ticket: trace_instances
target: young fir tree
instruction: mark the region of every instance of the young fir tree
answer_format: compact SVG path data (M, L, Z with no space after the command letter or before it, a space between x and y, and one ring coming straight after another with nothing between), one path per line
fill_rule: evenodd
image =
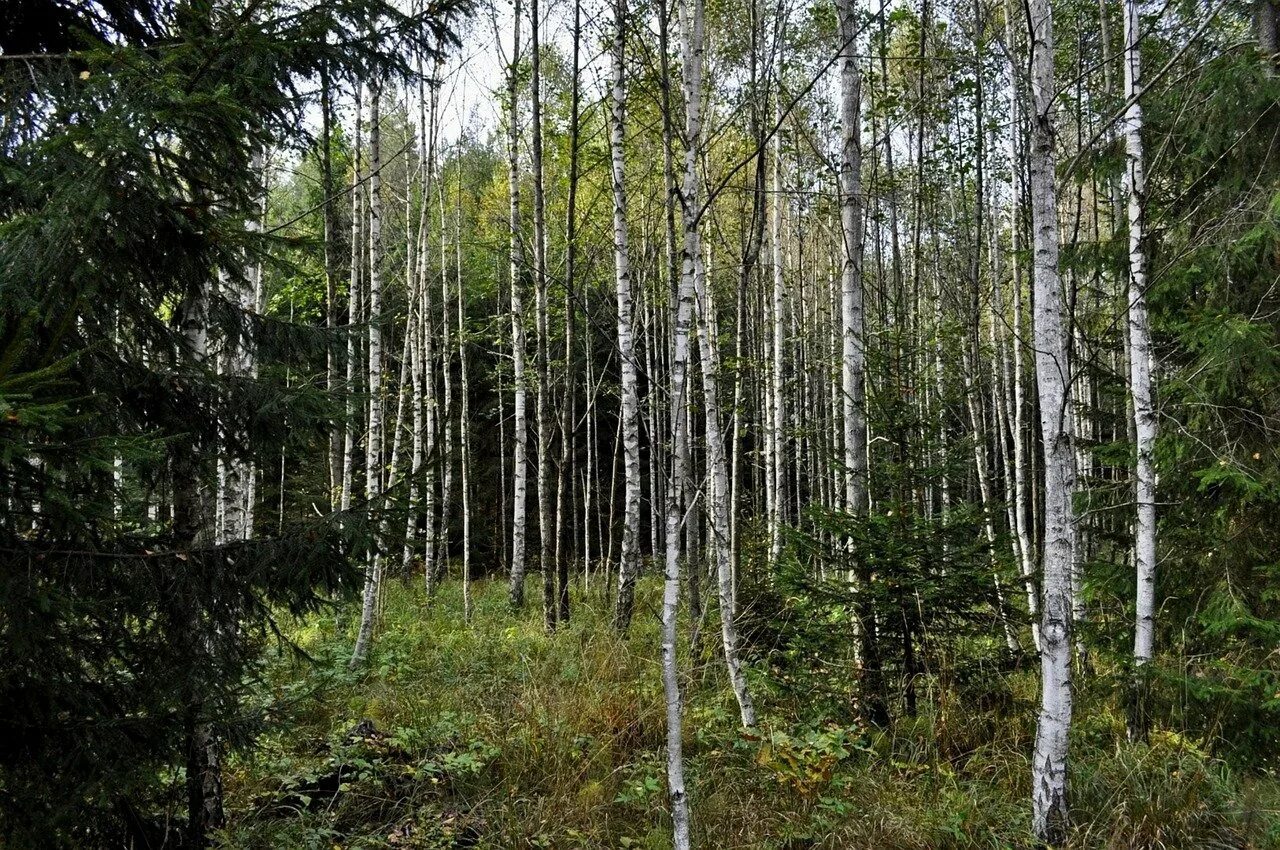
M308 5L112 0L90 6L39 3L23 27L5 28L3 53L30 57L0 66L7 115L0 132L0 484L8 500L0 521L0 603L3 607L0 754L0 829L9 847L143 843L148 809L164 791L157 778L186 766L185 845L202 847L221 820L219 752L226 740L244 740L237 707L252 663L281 615L302 614L355 584L350 556L365 524L356 516L243 528L222 544L215 539L217 460L247 469L292 443L326 444L329 424L340 408L318 391L284 390L271 364L324 363L330 345L325 333L248 313L238 295L275 242L259 227L263 174L254 161L273 145L303 141L301 82L318 74L359 74L372 63L391 72L408 72L395 52L403 41L433 53L449 43L451 4L414 18L379 0ZM252 350L257 366L220 372L215 352Z

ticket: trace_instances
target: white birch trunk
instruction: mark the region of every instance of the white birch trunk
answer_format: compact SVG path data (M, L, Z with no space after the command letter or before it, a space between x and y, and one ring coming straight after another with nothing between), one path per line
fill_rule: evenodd
M624 515L615 624L619 630L625 630L630 623L634 602L634 584L639 571L640 545L640 489L639 400L634 335L634 315L629 257L629 239L625 177L625 66L626 0L615 0L615 27L612 48L612 73L610 126L611 178L612 182L617 336L621 373L621 434L624 474Z
M415 261L420 265L424 260L423 249L422 219L419 217L419 232L415 241L411 223L412 177L406 174L405 214L407 314L406 332L410 350L412 393L412 438L407 519L402 557L402 569L408 575L412 565L419 515L421 472L425 454L424 431L425 336L428 330L421 311L420 282ZM418 89L419 109L419 143L424 154L428 145L422 113L425 108L423 85L420 80ZM423 202L425 206L426 176L426 156L419 160L418 179L423 191ZM410 250L416 240L418 251Z
M437 528L438 537L434 550L437 556L437 567L433 575L433 589L447 569L449 551L454 463L453 390L451 362L452 358L452 300L450 294L448 267L449 253L446 237L447 226L444 194L445 190L444 167L442 162L436 184L440 218L440 246L441 266L440 270L441 298L440 304L441 336L440 370L443 389L441 411L438 419L442 442L440 454L441 474L440 516ZM427 314L428 330L434 317Z
M548 303L548 287L546 261L547 244L543 163L540 36L540 0L530 0L531 35L531 166L533 173L533 196L534 255L537 386L536 401L537 481L539 535L539 564L542 573L544 620L547 631L555 631L558 612L555 595L555 575L550 454L551 432L549 401L550 389Z
M679 685L677 646L677 621L680 593L680 549L682 514L678 489L686 474L688 435L686 428L687 379L696 269L700 256L698 175L697 170L701 133L701 119L704 6L702 0L689 0L681 9L686 152L680 197L683 231L681 275L676 299L669 379L669 407L672 447L665 502L666 549L662 618L662 675L666 709L667 775L673 827L673 850L690 850L690 807L685 786L682 740L682 703Z
M1123 122L1126 152L1125 188L1128 198L1129 246L1128 307L1128 334L1130 353L1130 387L1136 436L1136 514L1134 549L1136 576L1134 651L1134 665L1141 668L1152 660L1154 648L1156 555L1156 492L1157 480L1153 452L1158 427L1153 404L1152 350L1145 295L1147 280L1144 155L1141 137L1143 122L1140 98L1143 91L1140 61L1140 24L1137 0L1124 0L1124 95L1128 103ZM1131 738L1146 737L1145 698L1141 690L1135 695L1136 705L1130 725Z
M852 514L861 514L867 509L867 430L864 405L865 359L862 275L863 226L860 171L861 167L860 119L861 85L855 46L857 27L854 0L838 0L841 138L840 175L840 198L843 251L841 257L841 307L843 426L845 477L845 509Z
M1008 221L1011 242L1012 366L1012 409L1009 416L1013 447L1015 539L1028 607L1034 644L1038 653L1041 649L1039 592L1036 580L1036 552L1032 542L1029 521L1033 496L1028 481L1028 454L1026 444L1026 410L1025 371L1023 363L1023 279L1019 258L1022 248L1021 217L1019 213L1023 193L1021 162L1018 140L1023 130L1018 82L1022 69L1014 57L1014 4L1005 0L1005 36L1011 51L1009 61L1011 128L1008 137L1011 197Z
M718 378L720 365L714 321L714 306L700 259L695 266L695 289L698 312L697 330L703 381L707 463L709 486L707 495L708 511L711 528L711 548L715 559L724 657L730 683L739 707L743 728L754 728L756 716L739 655L734 580L733 553L730 537L730 514L734 507L729 501L730 487L719 400Z
M1032 768L1033 829L1038 839L1050 844L1062 843L1068 826L1067 775L1068 736L1072 717L1071 657L1072 588L1074 464L1070 434L1068 347L1059 265L1059 254L1053 108L1056 94L1052 8L1050 0L1029 0L1032 111L1029 147L1031 209L1034 244L1034 338L1044 467L1043 604L1041 614L1041 702Z
M438 89L433 87L428 102L419 97L419 124L426 150L421 191L421 206L418 225L417 268L418 312L421 319L424 407L424 459L434 459L437 453L440 415L437 384L435 376L436 363L435 342L432 326L434 311L433 289L429 272L430 201L432 185L436 178L436 144L438 132ZM434 596L438 572L437 555L437 466L433 461L425 465L422 487L424 529L423 538L424 589L428 599Z
M366 442L366 497L371 511L377 512L380 506L382 465L382 350L381 327L381 223L382 207L380 195L381 182L380 113L381 84L376 82L371 88L370 125L369 243L369 316L368 345L369 430ZM380 553L379 522L370 520L372 543L363 592L361 619L350 666L357 667L365 660L371 643L377 602L380 595L383 563Z
M770 545L770 563L776 565L781 558L782 548L783 494L785 487L784 425L786 417L783 380L785 335L785 303L784 258L782 225L784 201L781 133L779 133L775 146L773 169L773 197L771 223L772 263L772 286L770 316L772 324L769 378L768 431L766 439L767 465L766 487L767 523ZM781 105L779 101L775 118L778 123L782 122Z
M361 106L362 85L355 85L354 154L351 195L352 213L350 270L348 306L345 391L346 391L342 463L342 481L339 503L342 512L350 510L354 484L354 458L356 439L357 406L355 392L359 382L359 359L361 352L360 340L354 329L361 317L362 284L361 239L364 194L360 175L362 137Z
M508 80L509 117L508 150L510 267L513 376L513 482L511 556L509 597L511 606L518 610L524 607L525 595L528 464L527 383L525 363L526 342L524 329L523 274L524 261L521 231L520 176L518 153L519 129L518 70L522 5L521 0L514 0L513 25L513 48Z
M243 378L256 377L257 361L253 338L252 316L258 312L261 283L261 264L256 262L234 274L219 275L223 288L229 287L230 292L224 292L236 314L238 328L234 339L223 342L219 366L223 374ZM242 457L220 457L218 463L217 539L220 543L246 540L252 535L254 497L254 470L252 461ZM257 232L261 230L266 200L264 194L257 214L246 223L246 230ZM263 178L264 193L266 187L265 162L262 152L256 152L251 161L251 169Z

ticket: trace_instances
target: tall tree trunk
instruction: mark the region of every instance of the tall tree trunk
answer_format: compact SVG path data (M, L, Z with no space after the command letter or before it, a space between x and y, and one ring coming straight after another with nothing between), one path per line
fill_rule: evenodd
M1032 770L1033 830L1039 839L1053 845L1064 842L1069 821L1066 791L1068 743L1072 712L1071 666L1072 570L1074 523L1072 500L1074 471L1068 402L1068 342L1060 275L1054 142L1055 132L1053 105L1056 94L1052 8L1049 0L1028 0L1032 108L1029 145L1030 189L1034 244L1034 338L1044 474L1043 601L1041 616L1041 700Z
M184 698L188 817L186 845L193 850L206 848L211 832L223 826L224 816L219 742L201 693L188 687ZM173 532L176 539L191 549L207 546L214 537L217 508L203 482L197 458L199 444L189 444L175 451L171 461L173 505ZM208 322L211 280L198 283L187 295L177 311L186 349L184 358L198 363L208 359L210 348ZM189 597L179 601L188 624L189 654L198 659L207 657L210 625L200 611L201 602Z
M677 618L680 594L680 549L682 509L679 499L680 483L686 475L688 439L686 414L690 332L695 292L696 265L700 260L698 165L701 135L704 6L702 0L688 0L682 8L682 61L685 110L685 163L680 199L683 230L681 277L676 298L669 378L669 410L672 447L665 502L666 549L662 620L662 676L666 706L667 774L675 850L690 850L690 807L685 786L682 741L682 703L679 685L677 646Z
M332 163L332 125L333 113L331 83L328 62L323 62L321 66L322 163L324 266L326 290L325 313L326 327L329 337L326 353L326 391L332 395L338 391L339 352L334 343L338 325L337 280L338 268L336 220L336 192ZM339 507L342 475L342 436L338 427L331 427L328 460L329 475L330 511Z
M574 0L572 48L571 103L569 129L569 166L566 214L565 282L563 298L564 322L564 394L561 405L559 428L561 442L556 515L556 553L559 621L566 624L570 618L570 601L569 578L570 556L577 537L569 532L576 522L573 482L573 465L575 458L576 409L574 344L577 242L577 200L579 173L581 1Z
M697 330L703 381L708 481L707 499L711 530L710 548L715 559L724 657L730 683L739 707L743 728L754 728L756 716L739 655L735 591L733 580L733 555L729 533L729 516L736 507L730 503L729 477L719 401L718 376L720 365L714 316L715 306L700 259L694 269L698 320Z
M613 199L613 216L617 334L621 373L621 435L625 484L623 529L619 565L619 581L614 625L623 632L629 627L634 607L634 587L640 564L640 495L639 397L634 339L634 314L630 271L625 172L625 84L626 0L614 0L615 27L612 48L612 73L610 125L611 176Z
M841 155L839 164L842 250L841 259L841 348L843 411L844 509L853 516L864 516L868 508L868 461L865 404L865 358L862 262L864 233L861 176L862 153L860 135L861 81L856 52L856 15L853 0L838 0L841 138ZM874 615L867 593L870 572L860 565L857 570L857 624L861 666L861 696L870 719L881 724L888 720L880 682Z
M235 312L237 326L231 339L224 339L220 348L219 371L233 378L251 378L257 375L257 361L253 332L252 316L257 313L261 283L261 265L255 262L237 270L219 275L225 297ZM252 536L254 467L252 460L223 451L218 460L217 531L215 538L219 543L245 540ZM259 151L251 159L251 171L263 180L263 196L253 217L245 223L246 231L260 232L265 211L265 156ZM245 433L224 434L225 441L232 444L244 443Z
M838 0L840 51L840 109L841 119L840 198L843 244L841 280L842 374L845 481L845 507L851 514L862 514L867 508L867 431L864 400L865 358L863 319L862 264L863 240L860 122L861 82L857 61L855 42L857 27L853 0Z
M1015 541L1031 623L1032 636L1037 652L1041 651L1039 586L1036 580L1036 552L1032 541L1031 520L1033 495L1028 480L1025 373L1023 362L1023 285L1021 256L1022 248L1023 151L1019 141L1025 133L1022 117L1022 94L1019 83L1022 68L1015 58L1015 4L1009 0L1005 0L1005 36L1010 51L1009 66L1011 127L1008 136L1011 196L1009 218L1010 239L1012 326L1011 335L1012 357L1012 409L1008 418L1013 447Z
M1124 0L1125 74L1125 97L1128 104L1123 122L1126 152L1125 189L1128 196L1129 245L1128 306L1128 334L1130 353L1130 387L1136 436L1136 516L1134 550L1136 577L1134 650L1135 684L1129 727L1130 739L1146 739L1148 729L1147 704L1142 668L1152 660L1154 647L1156 547L1156 475L1154 456L1157 422L1153 405L1152 351L1145 293L1147 286L1144 155L1141 137L1143 119L1140 98L1143 91L1140 61L1140 21L1137 0Z
M421 279L415 266L415 258L419 264L425 261L422 234L418 234L418 252L410 250L413 244L411 207L413 182L411 173L406 168L405 219L406 261L405 273L406 297L406 347L409 355L412 411L410 472L408 478L408 512L401 563L403 571L408 575L412 565L419 514L421 468L424 460L424 430L425 336L429 331L429 324L422 310ZM424 156L419 166L419 183L423 190L422 201L425 205L427 183ZM423 137L421 143L425 154L427 140ZM420 86L419 94L421 110L422 90Z
M556 573L552 513L550 388L550 349L548 313L548 286L546 262L547 243L543 162L540 36L541 25L539 0L530 0L531 38L531 166L533 173L533 199L535 306L537 335L537 389L536 402L538 514L539 518L540 565L543 581L543 606L545 626L549 632L556 629L558 610L555 591Z
M356 83L354 95L355 100L353 164L351 195L352 215L350 273L348 299L345 399L345 416L343 441L342 482L339 506L344 513L350 509L354 487L357 405L355 394L360 378L359 361L362 347L355 326L360 322L362 311L362 264L361 239L364 216L363 200L365 195L361 180L361 148L362 144L361 105L362 84Z
M443 392L441 413L439 418L442 441L440 455L441 471L440 521L438 527L438 539L435 550L439 555L433 575L433 587L438 585L440 578L446 574L449 556L454 474L454 451L455 447L452 370L452 299L450 295L449 250L447 237L447 216L445 202L445 163L441 162L436 182L436 189L440 222L440 306L441 344L440 369Z
M380 109L381 83L376 81L371 85L370 100L369 263L369 313L368 346L369 429L366 442L366 499L375 517L380 511L382 463L382 360L381 315L381 188ZM383 563L381 558L380 519L370 520L371 544L363 594L361 620L350 664L353 669L364 662L371 644L377 603L381 589Z
M436 181L439 97L437 88L433 86L427 99L419 86L419 133L424 137L425 155L422 166L421 203L418 226L417 269L418 312L422 319L422 348L424 411L423 419L425 468L422 482L423 558L424 589L428 600L434 596L439 571L437 537L441 523L437 515L437 494L440 408L436 372L436 339L433 329L435 311L428 250L430 234L432 188ZM442 248L441 274L445 274ZM444 235L442 227L439 237L443 247Z
M766 479L767 524L770 550L770 563L776 565L782 554L783 493L785 488L785 459L784 426L786 411L783 379L785 344L785 293L783 236L782 227L784 201L782 135L779 129L774 148L773 175L773 195L771 223L772 261L772 289L770 305L771 333L771 352L768 387L768 431L766 437L767 474ZM782 124L781 95L780 90L776 96L775 118L778 125Z
M524 325L524 262L521 226L519 150L519 124L520 114L518 86L522 0L514 0L512 57L508 71L508 105L509 109L508 150L510 265L513 378L513 429L514 433L511 555L509 597L512 608L518 610L524 608L525 592L528 467L527 381L525 364L526 348Z

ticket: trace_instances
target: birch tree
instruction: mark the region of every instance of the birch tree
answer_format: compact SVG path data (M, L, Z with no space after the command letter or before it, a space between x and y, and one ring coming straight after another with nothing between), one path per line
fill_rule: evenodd
M719 402L719 381L720 362L714 321L715 309L700 257L694 268L697 314L697 331L702 369L708 481L707 501L711 532L710 546L715 560L724 657L730 684L739 707L740 719L744 728L753 728L756 723L755 709L748 688L738 649L733 561L729 519L731 511L728 467Z
M381 236L382 212L380 171L382 166L380 120L381 83L375 80L370 89L370 159L368 240L369 244L368 305L369 309L367 381L369 390L369 410L366 446L366 501L374 509L381 497L382 465L382 372L381 302L382 292L381 269L382 251ZM371 643L382 579L382 562L378 530L379 522L375 520L370 523L374 533L362 596L361 619L350 665L354 669L364 662Z
M766 483L767 519L771 562L777 564L782 552L783 493L785 481L784 426L786 411L783 378L785 355L785 290L782 222L785 203L782 136L779 131L775 145L773 167L773 198L771 206L772 288L770 307L771 331L771 356L769 373L768 428L766 435L767 478ZM783 118L779 102L775 118L780 126Z
M1057 210L1054 101L1056 94L1053 19L1050 0L1030 0L1027 9L1029 27L1031 108L1029 140L1029 182L1033 236L1034 294L1033 332L1044 474L1044 527L1042 547L1041 674L1041 701L1032 767L1033 830L1040 840L1059 845L1065 838L1068 825L1067 776L1068 737L1072 715L1071 657L1072 580L1075 518L1073 514L1074 464L1071 441L1067 336L1059 262L1059 236Z
M613 205L613 234L617 320L617 336L621 373L621 433L625 484L623 528L619 561L619 583L614 619L616 628L624 632L629 626L634 605L634 588L640 562L640 513L641 483L639 429L639 399L636 355L634 341L634 314L629 252L628 212L625 177L625 91L626 0L614 0L614 31L611 50L610 128L611 178Z
M513 480L511 554L509 599L511 606L518 610L523 608L526 550L528 469L527 385L523 287L524 264L521 226L519 148L519 124L520 116L518 82L518 71L522 5L521 0L514 0L512 54L508 70L507 90L509 114L508 123L508 168L510 267L510 308L512 328L513 400Z
M346 392L342 463L342 479L339 507L344 513L350 509L354 485L354 463L356 442L357 403L355 393L359 380L361 347L359 337L353 330L361 318L362 280L361 243L364 195L361 179L361 153L362 133L361 116L363 83L357 82L354 87L354 142L351 193L351 247L348 304L345 388Z
M558 611L555 589L556 573L552 511L550 387L550 352L548 304L546 208L543 163L543 132L542 125L540 15L539 0L530 0L531 106L531 167L533 174L533 229L535 303L537 347L536 357L537 379L536 408L538 513L539 520L540 568L542 573L544 621L548 632L556 630Z
M679 684L677 645L677 621L680 593L680 546L683 515L679 496L680 484L686 477L689 439L686 415L690 333L694 303L696 264L700 261L698 167L701 127L704 15L703 0L688 0L681 8L681 47L685 110L685 133L686 145L683 178L679 197L683 230L681 274L676 299L669 376L669 411L672 446L665 498L665 574L662 609L662 677L665 701L668 784L675 850L687 850L690 846L690 807L685 786L682 741L682 702Z
M1134 656L1136 684L1128 730L1131 740L1147 738L1146 693L1141 681L1143 667L1152 661L1154 644L1156 556L1156 474L1153 455L1157 424L1153 405L1151 338L1146 301L1147 276L1145 204L1146 187L1142 139L1143 119L1140 99L1143 92L1140 57L1141 30L1137 0L1124 0L1124 94L1127 105L1123 121L1126 158L1123 186L1128 197L1128 305L1129 379L1136 438L1134 557L1136 573Z
M852 514L862 514L867 508L867 431L864 400L865 358L862 276L863 231L860 170L862 160L860 134L861 80L856 53L856 14L853 0L838 0L841 143L839 167L842 250L841 259L841 311L843 420L845 509Z

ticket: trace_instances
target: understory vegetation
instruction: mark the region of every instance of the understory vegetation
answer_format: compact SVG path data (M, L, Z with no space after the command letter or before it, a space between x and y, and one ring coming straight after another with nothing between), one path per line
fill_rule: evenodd
M433 603L424 602L418 578L387 582L382 631L365 670L347 667L357 611L311 617L287 632L310 661L283 647L265 664L264 683L250 708L272 724L255 749L236 755L226 767L228 819L222 846L252 848L664 848L671 843L665 791L656 583L641 581L633 629L624 637L608 627L610 608L600 585L576 596L573 621L548 638L538 611L512 617L502 583L477 583L473 623L463 624L458 584L447 584ZM762 719L756 731L742 731L721 665L689 656L684 644L687 782L699 805L692 827L699 846L727 848L1029 848L1028 762L1038 696L1035 664L1004 658L946 679L922 674L920 713L881 730L859 724L855 710L795 712L778 647L753 646ZM1124 709L1113 702L1109 670L1100 666L1079 690L1079 721L1073 731L1071 773L1074 825L1068 846L1082 848L1265 848L1280 845L1280 785L1270 773L1244 773L1216 755L1217 743L1155 728L1147 745L1126 743ZM847 692L833 668L831 686Z

